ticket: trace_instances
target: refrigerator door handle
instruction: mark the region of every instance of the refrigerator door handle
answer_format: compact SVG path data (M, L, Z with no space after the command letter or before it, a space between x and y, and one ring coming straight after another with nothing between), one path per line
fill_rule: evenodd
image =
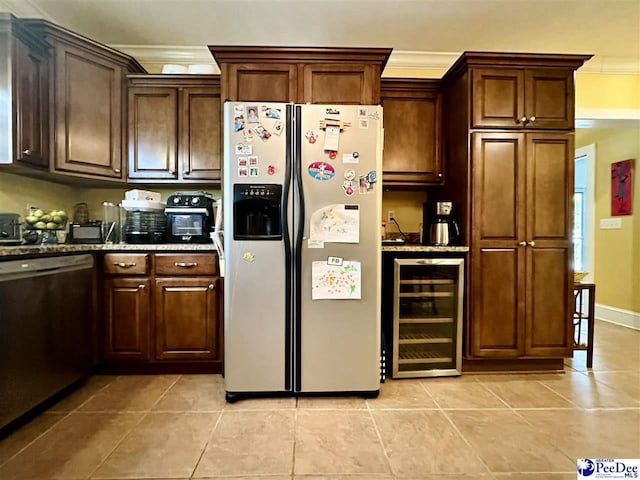
M295 367L294 369L295 375L294 391L301 391L301 352L302 336L301 331L302 315L302 281L301 277L302 265L302 252L304 236L305 218L305 208L302 175L302 107L299 105L295 105L295 168L294 177L296 185L298 214L296 219L297 223L297 229L295 239L295 296L294 300L295 304Z
M292 171L292 145L293 135L291 126L293 122L293 106L290 104L286 104L286 120L287 124L286 133L285 167L281 207L282 230L285 253L286 280L285 281L285 354L285 390L290 391L292 388L292 373L293 355L292 340L293 336L292 295L292 285L293 261L292 256L291 236L289 230L289 217L288 219L289 208L288 201L291 187Z

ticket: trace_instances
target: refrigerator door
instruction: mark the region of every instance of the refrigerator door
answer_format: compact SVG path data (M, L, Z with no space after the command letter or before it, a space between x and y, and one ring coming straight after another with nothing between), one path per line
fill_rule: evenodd
M295 390L305 392L378 392L380 383L381 235L381 198L382 109L378 106L345 106L305 105L296 107L296 174L296 191L302 214L300 224L294 227L297 235L295 256L299 274L294 282L299 288L295 308L295 335L296 367ZM337 146L329 124L342 121Z
M288 197L292 195L289 187L291 174L291 129L286 127L291 120L292 105L257 102L226 102L224 109L224 219L225 293L224 304L225 320L225 380L227 392L257 392L284 391L292 389L291 312L291 271L292 257L290 234L292 228Z

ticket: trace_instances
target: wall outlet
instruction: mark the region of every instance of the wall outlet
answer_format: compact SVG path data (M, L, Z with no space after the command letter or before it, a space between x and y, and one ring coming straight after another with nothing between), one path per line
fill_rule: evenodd
M393 210L388 210L387 215L387 221L388 223L392 223L395 219L395 211Z

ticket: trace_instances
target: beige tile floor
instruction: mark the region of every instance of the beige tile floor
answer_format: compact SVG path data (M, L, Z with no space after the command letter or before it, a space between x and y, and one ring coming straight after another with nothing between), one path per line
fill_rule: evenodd
M360 398L284 398L241 401L229 406L224 401L224 380L218 375L95 376L50 409L0 441L0 480L79 479L172 479L207 478L245 480L392 480L471 480L561 480L576 479L576 459L584 457L640 458L640 332L600 322L596 326L594 369L586 369L585 352L576 352L574 359L566 359L566 374L480 375L434 379L390 380L382 386L380 397L371 401Z

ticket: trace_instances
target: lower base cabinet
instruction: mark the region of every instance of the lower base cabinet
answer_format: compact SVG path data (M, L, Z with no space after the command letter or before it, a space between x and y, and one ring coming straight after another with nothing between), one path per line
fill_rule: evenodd
M221 299L222 281L217 275L217 256L212 253L186 253L105 253L103 262L105 359L108 364L125 363L138 366L159 367L164 364L176 367L171 371L180 371L180 365L203 366L205 370L214 373L222 370L222 328Z
M219 289L218 287L219 279L215 277L179 277L175 278L156 278L154 291L155 303L154 335L155 341L155 360L198 359L215 359L219 358L217 327L217 318Z
M105 336L105 354L107 358L121 360L139 360L146 361L149 357L149 347L148 338L150 310L150 282L148 278L107 278L104 283L105 288L104 309L106 331Z

